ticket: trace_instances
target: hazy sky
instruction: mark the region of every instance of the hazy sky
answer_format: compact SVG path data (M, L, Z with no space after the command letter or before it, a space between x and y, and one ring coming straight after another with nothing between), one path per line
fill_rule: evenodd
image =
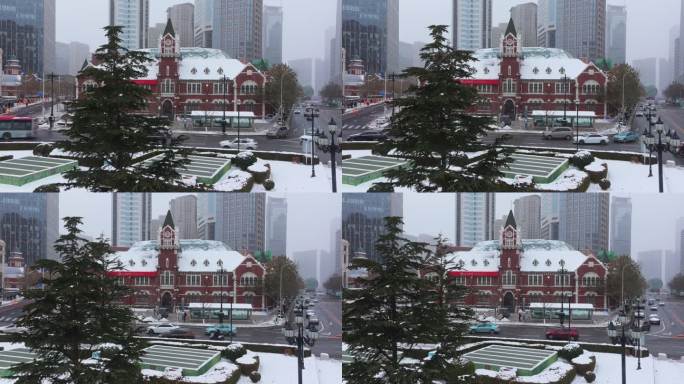
M294 252L316 249L328 251L331 247L333 237L341 225L341 195L323 194L269 194L274 197L286 197L288 201L288 218L287 249L289 256ZM71 216L78 216L83 217L83 230L85 234L96 238L103 233L107 238L111 238L111 194L98 194L81 191L70 191L60 194L60 217ZM154 193L152 199L152 219L167 212L170 200L183 194L170 194Z
M628 61L635 59L651 57L669 57L669 32L672 27L679 24L680 6L681 0L608 0L608 4L619 5L626 5L628 11L627 56ZM426 26L433 24L440 24L451 25L451 18L452 0L429 0L429 7L425 0L400 0L400 39L407 42L422 41L427 41L428 37ZM529 2L531 0L494 0L493 25L509 21L511 7L518 4Z
M632 198L632 254L636 255L640 251L664 249L674 250L675 238L674 228L677 219L684 216L684 207L681 203L683 196L671 194L659 195L652 194L648 195L615 195L623 197L627 196ZM441 233L453 241L455 230L455 198L453 194L435 195L404 194L404 217L406 233L417 236L423 234L435 236ZM499 218L513 208L513 201L526 194L497 194L496 207L496 218Z
M334 26L336 22L336 8L334 0L263 0L266 5L282 5L284 14L284 59L288 60L308 57L323 57L325 50L324 39L326 29ZM57 0L56 40L62 42L78 41L89 44L92 51L105 42L102 28L109 23L109 0ZM166 21L166 9L172 5L182 3L195 2L191 0L150 0L150 25Z

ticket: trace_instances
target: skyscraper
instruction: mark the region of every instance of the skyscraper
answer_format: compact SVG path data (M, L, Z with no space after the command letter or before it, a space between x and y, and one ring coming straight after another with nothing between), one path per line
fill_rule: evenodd
M594 253L609 249L609 221L610 199L609 194L599 193L566 193L560 194L559 205L559 240L564 241L581 251L588 250Z
M151 193L112 193L112 246L130 247L134 243L138 241L149 240L153 238L150 233L151 209Z
M160 46L161 38L163 32L168 22L162 23L156 23L155 25L148 28L147 39L147 48L156 48Z
M314 60L311 58L304 58L302 59L288 60L288 64L297 75L299 83L303 86L314 86L314 78L313 74L314 66Z
M197 220L198 238L206 240L216 240L216 213L217 193L198 193L197 210Z
M0 62L5 63L11 58L18 59L23 72L37 74L41 76L44 72L56 71L55 30L55 0L2 0L0 7L0 51L2 55Z
M677 46L676 54L677 60L677 71L675 75L675 79L678 79L684 75L684 0L682 0L680 8L680 27L679 40Z
M631 224L632 204L630 198L614 197L612 199L611 211L610 236L610 250L614 252L618 255L631 255Z
M110 0L110 25L123 26L122 37L122 47L132 50L145 48L147 43L147 36L149 25L149 0Z
M386 74L398 71L399 61L399 0L342 0L341 9L342 21L342 47L345 53L345 66L349 65L351 60L360 59L364 65L365 72L369 74Z
M59 194L53 193L40 194L20 193L1 193L0 198L0 240L5 241L6 256L13 252L21 252L28 266L33 265L38 259L53 259L57 257L53 247L59 235Z
M199 47L208 48L212 48L213 22L213 16L214 0L195 0L194 21L194 25L195 29L194 34L194 46Z
M490 48L493 44L491 33L492 21L492 0L453 0L452 17L452 43L454 47L460 50L467 50L472 51L483 48Z
M607 5L606 22L606 57L615 65L626 63L627 15L627 11L625 6Z
M287 255L287 200L284 198L269 197L267 201L266 235L267 239L266 249L270 251L273 256L280 256Z
M376 253L375 244L379 236L384 233L385 227L384 217L393 216L403 216L403 195L391 193L377 193L355 194L349 193L342 196L342 239L349 241L350 254L364 253L368 259L380 261L380 256Z
M175 4L167 9L167 18L171 19L176 35L181 47L194 47L194 5L191 3L184 3L180 4Z
M560 194L552 193L542 193L541 214L541 238L548 240L560 240L559 228L560 208Z
M198 239L197 228L197 197L193 195L188 195L172 199L169 203L169 208L173 217L179 239ZM152 239L157 233L151 233Z
M674 256L680 258L680 272L684 275L684 218L679 218L676 223L675 228L675 254Z
M276 6L264 6L263 17L263 28L262 37L263 57L271 65L281 64L283 61L283 11L282 7Z
M632 61L632 66L639 72L641 83L645 86L657 86L657 58L653 57L654 58L646 58Z
M537 18L538 8L536 3L530 2L518 5L511 8L510 12L518 33L522 35L521 43L523 47L537 47ZM492 40L492 46L498 46L499 41Z
M557 0L538 0L537 27L537 42L539 47L556 48L557 17Z
M561 48L578 58L585 58L592 61L605 57L606 9L606 0L558 0L557 7L557 48Z
M262 26L263 0L223 0L214 2L213 19L212 48L221 49L233 58L245 61L251 61L262 58Z
M538 195L531 195L514 200L514 213L520 234L522 239L541 239L541 197ZM494 234L498 236L498 232Z
M494 224L496 208L494 193L459 193L454 197L456 198L455 235L455 245L459 246L472 247L477 243L483 241L496 239L498 235L494 233Z
M251 254L259 253L265 251L265 223L266 195L262 193L248 194L228 194L221 193L216 195L216 212L215 239L223 242L231 248L237 251L247 250Z
M642 276L647 280L655 278L660 279L665 285L667 282L664 277L665 259L666 256L664 250L650 250L648 251L643 251L639 252L637 261L641 271Z
M501 41L507 28L508 24L508 22L504 23L501 23L496 26L491 27L491 35L493 44L496 44Z

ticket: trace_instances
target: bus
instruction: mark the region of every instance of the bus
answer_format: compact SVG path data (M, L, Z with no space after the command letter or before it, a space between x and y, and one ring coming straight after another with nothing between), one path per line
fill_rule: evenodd
M33 138L33 122L32 118L28 117L4 116L0 116L0 138L3 140L7 140L21 138Z

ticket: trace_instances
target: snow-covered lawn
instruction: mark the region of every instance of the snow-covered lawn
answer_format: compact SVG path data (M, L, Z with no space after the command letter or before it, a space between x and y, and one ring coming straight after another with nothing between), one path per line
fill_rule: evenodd
M671 360L660 360L652 356L641 359L641 370L637 370L637 357L627 357L626 364L627 382L638 384L672 384L680 382L682 374L684 374L684 362ZM596 378L595 383L604 384L621 384L621 357L619 354L601 353L593 353L596 357L596 366L595 370ZM578 375L571 384L585 384L586 380Z
M255 353L260 358L260 364L261 384L297 384L298 380L297 373L297 358L293 356L287 356L278 354L260 353ZM303 384L338 384L342 383L342 365L340 360L321 359L317 357L310 357L305 359L305 368L303 371ZM252 384L251 380L247 377L242 376L237 384Z

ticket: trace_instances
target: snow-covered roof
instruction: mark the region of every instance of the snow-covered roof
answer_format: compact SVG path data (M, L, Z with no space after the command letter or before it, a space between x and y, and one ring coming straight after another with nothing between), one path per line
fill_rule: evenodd
M565 74L570 79L576 79L579 75L585 71L590 64L573 57L564 50L555 48L526 47L522 48L521 73L522 80L556 80L561 79ZM500 48L489 48L475 51L473 55L477 60L470 63L474 70L472 75L472 79L481 80L499 80L501 66Z
M180 48L181 58L179 68L179 75L181 80L197 81L222 79L224 75L231 79L235 79L239 73L241 73L247 65L236 59L232 58L222 51L218 49L202 48ZM158 48L140 50L146 53L153 61L147 64L148 73L146 77L140 80L156 80L159 68L160 52Z
M245 260L245 256L227 247L223 242L206 240L180 240L180 251L178 255L178 267L180 272L215 272L222 266L227 271L233 271ZM157 240L135 242L128 251L116 253L116 257L121 261L125 270L129 272L156 272L159 252L159 244Z
M565 242L553 240L521 240L521 272L555 272L561 269L562 264L567 271L575 271L585 262L588 256L572 248ZM452 263L462 265L462 270L466 271L489 272L495 272L499 270L500 244L498 240L479 242L469 251L453 253L450 259Z

